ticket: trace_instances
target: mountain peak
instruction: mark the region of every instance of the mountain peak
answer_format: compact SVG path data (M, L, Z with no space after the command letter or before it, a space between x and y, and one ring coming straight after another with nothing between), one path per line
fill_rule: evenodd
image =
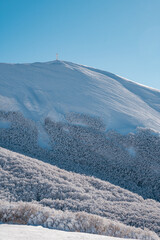
M43 63L21 64L0 64L0 73L1 71L0 82L1 86L0 91L0 110L9 111L18 111L22 113L25 118L31 119L37 122L43 122L46 117L50 117L56 121L65 121L65 116L70 113L85 114L96 118L100 118L104 123L106 127L106 130L113 129L122 133L126 133L130 131L134 131L138 126L150 128L160 132L160 107L159 102L160 96L160 92L125 79L114 74L93 68L61 60L56 60Z

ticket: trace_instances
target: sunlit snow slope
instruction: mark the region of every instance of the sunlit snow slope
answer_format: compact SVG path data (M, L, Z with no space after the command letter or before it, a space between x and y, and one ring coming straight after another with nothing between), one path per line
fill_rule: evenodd
M1 234L0 236L0 240L27 240L31 239L38 240L76 240L74 239L81 240L123 240L123 238L117 238L104 236L89 234L85 233L71 232L62 231L50 229L43 228L39 226L38 227L32 226L14 225L2 224L4 225L0 225Z
M110 73L92 68L64 61L51 61L53 62L26 64L0 64L0 110L9 111L18 111L24 114L24 117L40 122L42 122L46 117L50 117L57 122L61 121L65 121L66 114L73 112L87 114L93 117L101 118L105 124L106 130L111 129L117 130L121 133L127 133L135 130L137 126L147 127L160 132L160 91L143 86Z

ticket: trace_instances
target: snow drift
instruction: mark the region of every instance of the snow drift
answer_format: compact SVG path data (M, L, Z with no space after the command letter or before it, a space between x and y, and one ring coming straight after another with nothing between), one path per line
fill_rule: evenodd
M136 129L137 126L151 128L157 131L160 131L160 106L159 102L160 98L160 91L149 88L135 83L107 72L68 62L62 61L51 61L53 62L26 64L0 64L0 110L9 111L17 111L22 113L25 118L33 120L37 122L43 122L46 117L49 117L56 122L65 121L65 115L71 113L87 114L96 118L100 118L105 123L105 129L113 129L122 133L127 133ZM79 120L77 124L83 124L83 120Z
M1 224L0 227L1 236L3 240L22 240L20 239L26 240L30 239L39 240L49 240L47 239L54 240L76 240L74 239L81 240L125 240L121 238L119 238L109 237L100 235L83 233L75 232L70 232L57 230L49 229L39 226L27 226L21 225L5 224Z

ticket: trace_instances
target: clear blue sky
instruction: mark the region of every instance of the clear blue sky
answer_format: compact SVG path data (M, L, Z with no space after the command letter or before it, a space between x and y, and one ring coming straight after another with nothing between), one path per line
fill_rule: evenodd
M57 51L60 59L90 66L112 72L140 83L156 88L160 89L160 0L0 0L0 62L15 63L42 61L50 61L54 59Z

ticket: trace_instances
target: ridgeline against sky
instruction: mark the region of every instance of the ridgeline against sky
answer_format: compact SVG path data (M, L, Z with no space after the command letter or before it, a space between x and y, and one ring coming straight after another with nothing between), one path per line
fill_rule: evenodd
M83 0L79 1L71 0L33 0L13 0L0 0L0 62L15 63L45 61L55 60L56 52L59 53L60 59L83 64L112 72L148 86L160 89L160 70L159 66L160 54L160 17L159 13L160 5L160 0L136 0L132 1L124 0Z

